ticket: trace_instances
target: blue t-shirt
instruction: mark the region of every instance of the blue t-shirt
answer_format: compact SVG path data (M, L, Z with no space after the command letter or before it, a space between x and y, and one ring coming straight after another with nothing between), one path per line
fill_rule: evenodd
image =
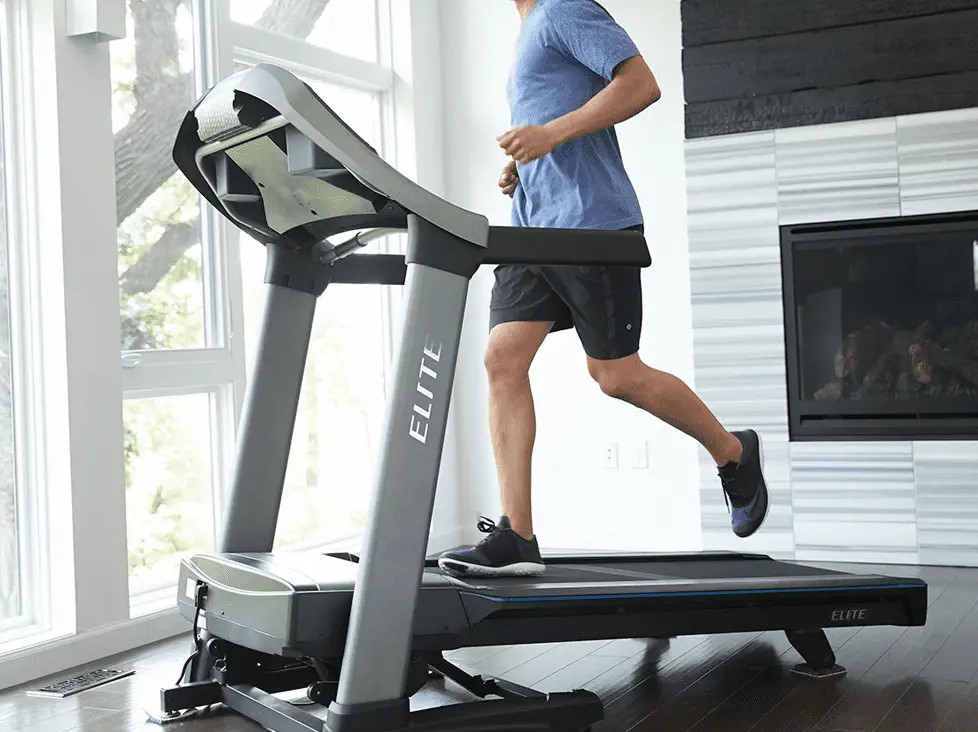
M545 124L585 105L609 83L618 64L640 54L634 42L600 5L592 0L539 0L522 23L515 61L507 87L513 127ZM515 190L512 217L513 226L597 229L621 229L644 223L639 201L626 172L615 130L611 128L559 145L551 154L518 168L520 183Z

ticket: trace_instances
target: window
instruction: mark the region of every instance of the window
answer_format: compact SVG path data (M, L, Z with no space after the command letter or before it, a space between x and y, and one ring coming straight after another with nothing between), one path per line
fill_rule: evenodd
M380 151L382 147L381 114L380 97L376 94L317 80L305 79L319 97L361 137L376 150Z
M215 69L215 60L202 54L216 45L208 38L215 7L187 0L128 0L128 37L111 44L119 270L125 428L126 506L132 615L147 613L171 601L180 558L213 546L231 473L235 429L246 385L249 343L253 346L263 298L264 250L216 214L176 168L171 156L175 130L201 93L233 68ZM305 546L360 532L371 482L374 448L383 412L386 306L383 288L332 288L323 299L313 335L280 520L279 546ZM377 57L376 0L232 0L229 13L241 33L232 33L236 69L259 59L297 69L322 98L377 150L383 149L382 92L376 91L380 65L363 62ZM360 70L369 75L367 82L346 79Z
M386 309L383 286L331 285L319 301L307 359L276 536L276 549L312 546L357 534L362 529L372 482L385 398L386 355L384 346ZM380 102L376 94L312 80L305 79L324 102L371 145L381 150ZM249 365L261 318L264 288L265 253L263 247L241 232L239 240L244 298L245 342Z
M10 300L10 274L6 228L6 169L4 163L4 146L0 144L0 626L22 615L20 556L19 543L15 441L12 339ZM7 36L6 17L7 8L4 0L0 0L0 44L5 44ZM6 141L6 132L2 113L0 113L0 140ZM5 109L3 102L3 74L0 74L0 110Z
M176 130L202 90L198 70L208 65L200 55L205 24L195 11L200 5L188 0L128 0L127 38L111 43L112 108L115 149L116 212L123 365L126 501L130 593L133 615L152 611L162 603L170 604L181 557L212 547L215 534L215 501L220 495L224 477L223 446L233 439L236 364L226 336L230 310L222 260L222 242L213 223L217 219L171 160Z
M307 359L276 536L276 549L312 546L355 535L362 529L372 482L385 399L386 356L384 347L385 315L382 287L331 285L319 301ZM260 321L263 290L264 254L261 246L242 236L242 270L246 311L246 342L253 345Z
M211 462L211 397L205 393L189 395L126 400L124 407L127 517L130 594L139 597L172 587L177 578L180 558L187 553L212 549L214 541L214 509L211 498L212 467Z
M276 34L305 41L310 44L327 48L340 54L367 61L376 61L378 56L377 12L376 0L230 0L231 18L234 22L255 27Z
M155 638L172 630L178 562L190 553L213 549L232 472L237 426L246 389L248 357L262 305L264 251L200 199L172 161L172 145L183 118L204 91L243 63L271 62L296 70L374 149L396 160L394 143L403 139L406 163L411 137L395 135L394 82L410 55L392 53L389 17L400 8L389 0L127 0L127 36L96 54L98 39L78 37L65 44L66 15L37 0L0 0L0 655L6 679L27 680L38 664L85 662L104 643L117 644L137 630ZM316 546L360 532L369 496L381 428L390 344L390 308L398 288L333 286L319 303L281 514L277 547ZM70 175L105 163L115 144L111 177Z
M194 75L194 20L190 3L179 0L130 0L126 38L111 43L119 264L123 350L201 348L207 343L199 201L195 190L178 171L170 155L176 128L196 98Z
M32 208L35 183L29 171L34 149L28 132L31 128L30 79L24 70L26 4L10 0L0 0L0 648L17 648L50 629L48 564L42 493L43 481L39 479L43 418L37 415L41 401L35 370L40 367L35 340L39 331L33 299L37 296L34 239L27 224L27 209Z

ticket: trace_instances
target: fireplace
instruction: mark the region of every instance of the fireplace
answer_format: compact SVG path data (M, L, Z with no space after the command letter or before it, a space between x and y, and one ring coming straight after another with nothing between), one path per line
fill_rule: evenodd
M978 212L780 227L790 439L795 440L978 439Z

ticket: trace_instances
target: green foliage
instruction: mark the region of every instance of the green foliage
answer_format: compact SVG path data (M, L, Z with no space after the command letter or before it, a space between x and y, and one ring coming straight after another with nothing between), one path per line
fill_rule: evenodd
M122 344L123 350L140 350L160 348L199 348L205 345L203 290L202 279L202 250L199 243L181 254L170 269L148 290L129 294L123 289L121 293ZM146 199L143 205L117 228L120 278L139 265L144 258L151 255L169 227L183 224L196 226L199 215L199 205L196 191L182 175L175 175Z
M126 472L127 526L129 538L129 562L131 589L135 592L150 590L173 583L179 557L189 551L211 548L213 513L211 501L210 430L210 398L207 394L149 399L127 400L124 407Z

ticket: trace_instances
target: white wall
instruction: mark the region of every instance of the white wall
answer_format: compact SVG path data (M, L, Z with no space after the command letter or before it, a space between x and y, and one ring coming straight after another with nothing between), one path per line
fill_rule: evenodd
M702 548L696 462L697 444L636 409L604 397L590 381L578 338L571 332L552 336L531 371L539 421L534 470L534 511L537 531L545 547L614 548L659 551L694 551ZM693 382L692 339L683 147L683 99L681 61L681 25L679 3L667 0L637 3L626 0L606 0L603 4L632 35L660 81L664 96L654 107L619 128L627 166L642 202L654 265L644 273L645 320L642 356L648 363ZM495 183L506 160L494 139L510 127L505 85L520 22L512 2L454 1L441 3L442 59L446 196L457 204L486 214L493 224L508 225L510 200L499 193ZM491 270L486 268L473 279L453 402L461 479L460 519L473 539L476 514L495 516L499 510L494 466L487 428L487 386L481 361L487 334ZM649 443L649 470L603 469L600 454L606 442Z
M391 37L396 117L392 132L395 136L396 167L403 173L438 195L445 195L445 173L442 125L442 56L437 52L441 37L438 0L412 0L406 3L391 2L392 29L410 28L410 32L393 32ZM458 470L455 413L450 414L431 525L428 553L438 553L461 543ZM400 301L395 300L394 315L399 328L401 314Z

